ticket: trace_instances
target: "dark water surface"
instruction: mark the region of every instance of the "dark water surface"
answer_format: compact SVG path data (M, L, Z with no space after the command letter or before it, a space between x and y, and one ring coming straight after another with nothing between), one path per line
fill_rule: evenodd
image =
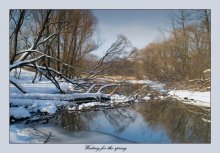
M58 128L61 128L64 135L78 135L80 137L88 137L78 143L93 143L91 144L100 143L157 143L210 143L211 139L211 134L210 111L205 108L190 105L186 105L175 101L166 100L160 101L159 100L149 101L149 102L134 104L132 106L119 108L92 110L81 112L80 111L74 112L66 111L62 112L54 122ZM100 135L107 135L113 138L111 141L102 141L102 138L98 139ZM77 143L77 140L75 141L70 141L70 143ZM78 139L78 138L73 136L72 139ZM85 132L90 133L90 135L86 135ZM54 141L56 143L60 143L55 141Z

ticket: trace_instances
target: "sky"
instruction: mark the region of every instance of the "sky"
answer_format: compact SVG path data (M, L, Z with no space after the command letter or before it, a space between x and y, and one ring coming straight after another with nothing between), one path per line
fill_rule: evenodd
M92 10L93 13L96 17L98 21L96 33L100 35L101 40L103 43L101 47L95 52L93 53L101 57L105 52L117 38L117 35L122 34L127 37L130 42L131 42L132 46L137 48L139 49L143 48L149 44L157 39L160 33L160 29L169 30L170 25L169 20L169 14L173 11L171 10Z

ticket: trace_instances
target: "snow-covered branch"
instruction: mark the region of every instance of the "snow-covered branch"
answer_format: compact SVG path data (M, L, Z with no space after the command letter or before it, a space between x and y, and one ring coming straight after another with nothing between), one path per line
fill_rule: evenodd
M97 93L101 93L102 90L108 87L119 86L121 84L107 84L102 86L99 88L99 89Z
M32 64L27 64L29 65L25 65L29 67L36 68L37 66L37 70L41 72L42 71L47 71L47 69L58 76L58 77L62 78L66 81L83 89L85 90L87 89L75 81L72 80L63 75L62 73L54 69L49 67L47 68L43 66L34 65Z
M48 41L50 39L58 34L59 33L54 33L52 34L38 43L36 46L36 48L41 45Z
M37 50L26 50L22 51L16 54L18 55L23 54L28 52L31 53L37 53L41 55L43 55L47 58L49 58L55 61L62 63L63 65L68 67L74 69L74 67L67 64L58 59L51 56L48 56L48 55L41 52Z
M46 56L44 55L42 55L38 57L33 59L27 60L16 62L14 64L10 65L10 71L13 69L24 66L30 63L35 62L43 58L44 57Z

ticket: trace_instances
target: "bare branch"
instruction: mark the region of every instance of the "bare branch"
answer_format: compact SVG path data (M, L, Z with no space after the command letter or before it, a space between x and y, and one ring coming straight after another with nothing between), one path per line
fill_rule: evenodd
M11 83L18 89L23 93L27 93L22 87L21 85L20 85L10 78L10 83Z
M47 143L52 135L52 132L49 132L49 134L44 142L45 143Z
M23 66L27 65L27 64L35 62L43 58L44 57L46 56L44 55L42 55L38 57L33 59L23 61L14 63L15 64L10 65L10 71L13 69Z
M48 56L48 55L41 52L37 50L26 50L22 51L16 54L17 55L23 54L27 52L33 53L37 53L43 55L47 58L49 58L55 61L62 63L63 65L68 67L74 69L74 67L67 64L58 59L51 56Z
M102 90L108 87L117 86L121 85L119 84L108 84L101 86L97 92L97 93L101 93Z
M113 65L117 62L120 61L120 56L121 56L125 53L125 49L128 45L129 43L126 37L122 35L119 35L117 39L106 52L104 56L99 60L97 64L93 69L88 75L87 78L96 76L97 75L104 71Z

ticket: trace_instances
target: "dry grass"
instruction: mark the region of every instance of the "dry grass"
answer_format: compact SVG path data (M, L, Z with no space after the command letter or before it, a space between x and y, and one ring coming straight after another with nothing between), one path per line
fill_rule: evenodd
M211 89L211 79L195 79L193 80L186 80L182 82L178 82L174 83L168 85L168 87L174 88L174 87L180 90L185 90L200 91L210 91Z

